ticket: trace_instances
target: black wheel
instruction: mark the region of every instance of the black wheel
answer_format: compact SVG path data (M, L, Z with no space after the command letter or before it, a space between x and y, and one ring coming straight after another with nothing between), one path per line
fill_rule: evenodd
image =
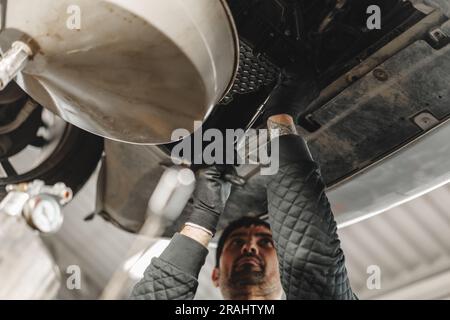
M37 179L43 180L48 184L63 182L76 193L87 181L96 168L103 151L103 138L98 137L71 125L39 106L14 84L4 92L0 92L0 145L0 197L4 197L6 185L27 182ZM21 112L25 115L19 125L11 126L12 121L17 121ZM22 112L27 107L28 111ZM31 108L30 104L35 104Z

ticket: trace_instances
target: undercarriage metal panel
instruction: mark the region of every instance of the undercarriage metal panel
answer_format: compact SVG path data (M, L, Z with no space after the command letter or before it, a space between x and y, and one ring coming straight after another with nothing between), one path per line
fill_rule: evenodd
M99 177L97 206L96 213L102 216L107 220L127 231L134 232L138 232L145 221L148 202L164 170L162 164L167 162L168 158L161 150L154 146L140 146L105 140L105 151L106 155L102 163L102 168Z
M441 10L448 16L450 17L450 2L447 0L417 0L412 2L422 2L425 4Z
M335 188L327 192L338 226L342 228L374 216L396 206L420 196L450 182L450 121L447 122L429 132L425 135L383 161L375 165L366 171L356 176Z
M408 142L424 134L424 129L414 121L415 117L424 113L431 115L431 119L437 120L436 124L441 123L450 116L450 44L438 50L434 49L425 41L418 41L385 62L341 93L331 101L313 114L313 120L322 127L309 137L311 152L320 163L326 184L330 186L376 162ZM441 29L450 35L450 22L447 22Z

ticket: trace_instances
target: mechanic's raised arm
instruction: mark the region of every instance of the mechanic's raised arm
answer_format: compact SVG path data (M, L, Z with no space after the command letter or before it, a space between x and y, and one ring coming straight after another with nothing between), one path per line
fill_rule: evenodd
M310 83L306 83L300 78L285 75L272 98L268 102L266 114L269 131L273 134L272 139L278 139L279 145L279 169L277 173L270 177L267 189L269 218L280 264L280 273L283 287L288 299L356 299L351 289L345 265L344 256L337 233L337 226L328 201L324 191L325 187L318 167L311 155L304 139L298 135L293 121L304 108L305 98L297 96L304 94L309 95L313 90Z
M229 168L224 166L211 166L197 172L197 179L192 212L182 231L174 236L169 245L159 257L154 259L144 273L144 278L135 286L131 296L132 299L147 300L193 300L198 286L198 275L205 262L208 251L207 247L216 231L216 227L221 213L223 212L230 189L230 185L221 178Z

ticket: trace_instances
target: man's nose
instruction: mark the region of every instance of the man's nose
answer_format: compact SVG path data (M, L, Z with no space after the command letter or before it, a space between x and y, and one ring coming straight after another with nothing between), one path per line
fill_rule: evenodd
M258 253L258 249L257 245L255 241L247 241L242 247L241 252L242 254L247 253L251 253L255 255L259 254Z

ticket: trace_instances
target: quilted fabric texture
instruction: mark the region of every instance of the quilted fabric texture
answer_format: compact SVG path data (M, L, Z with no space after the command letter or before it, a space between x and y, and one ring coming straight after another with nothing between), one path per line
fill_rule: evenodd
M269 219L271 226L279 260L282 283L288 300L295 299L352 299L356 298L352 292L346 271L344 256L337 233L337 226L330 208L328 200L324 192L324 185L318 168L305 147L302 154L298 155L299 161L281 159L279 172L271 177L267 188L269 208ZM299 137L280 137L280 155L299 150Z
M312 158L306 145L301 137L292 135L280 137L280 167L278 173L270 177L267 189L269 217L279 260L281 280L288 300L303 299L357 299L351 289L346 270L344 257L337 234L337 226L331 211L319 170ZM207 249L189 239L177 234L160 258L154 258L145 272L144 277L135 287L132 295L132 299L159 300L173 299L190 300L194 298L198 285L197 277L207 255Z
M151 264L145 272L144 274L144 278L135 286L131 297L136 300L192 300L194 297L198 286L198 282L196 278L188 273L158 258L153 258Z

